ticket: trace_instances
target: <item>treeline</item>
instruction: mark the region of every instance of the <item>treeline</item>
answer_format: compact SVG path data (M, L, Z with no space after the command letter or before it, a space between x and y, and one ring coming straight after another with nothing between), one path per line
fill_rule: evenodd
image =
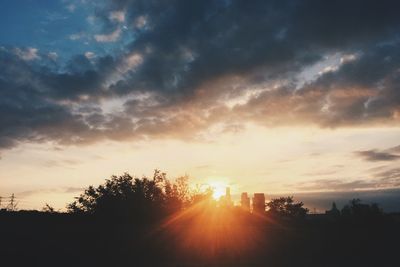
M152 178L145 177L139 178L134 178L128 173L118 176L113 176L97 187L90 186L79 196L71 203L67 207L68 212L78 214L88 214L102 217L103 216L118 218L142 220L148 220L160 218L179 211L211 197L212 191L209 187L206 191L194 190L190 190L188 183L189 176L183 176L172 181L168 179L166 174L156 169Z
M198 187L191 190L188 183L189 177L187 176L180 177L172 181L168 179L166 174L156 169L152 178L134 178L130 174L126 173L120 176L113 176L97 187L90 186L73 202L67 206L68 212L80 214L89 214L99 216L105 216L109 217L142 220L150 220L164 217L192 207L196 205L201 205L216 208L217 203L212 197L213 193L213 189L209 187L202 190ZM277 217L294 218L302 218L308 213L308 209L304 208L304 202L295 202L293 197L283 197L274 199L265 204L268 209L265 215Z
M194 190L189 187L189 178L187 175L171 180L167 178L167 174L156 169L152 177L134 177L127 173L118 176L114 175L99 186L90 186L86 189L71 203L67 205L67 212L71 214L89 215L94 217L117 220L134 220L137 222L146 222L158 220L192 207L196 205L204 205L216 207L216 201L212 198L213 190L211 187L201 189L197 186ZM266 203L266 211L262 215L277 219L304 219L309 212L304 206L304 202L296 202L292 196L273 198ZM368 204L362 203L360 199L353 199L339 211L334 202L331 209L325 212L331 218L343 218L354 217L360 218L379 217L384 213L377 204ZM3 209L3 211L16 211L16 204L14 195L12 195L7 209ZM46 203L41 212L54 213L58 213L53 207ZM240 207L234 207L234 209L240 210Z
M262 214L252 213L239 207L219 206L212 197L212 188L201 189L190 189L187 175L173 180L168 179L166 174L156 170L153 176L137 178L127 174L112 177L99 186L88 186L68 207L67 213L55 211L49 204L42 211L22 212L8 211L0 212L0 258L5 265L22 266L204 266L389 266L397 266L397 244L400 237L400 221L393 216L384 216L378 206L365 204L358 200L353 200L340 210L334 205L327 215L310 215L302 202L297 202L291 196L273 199L266 203L266 211Z

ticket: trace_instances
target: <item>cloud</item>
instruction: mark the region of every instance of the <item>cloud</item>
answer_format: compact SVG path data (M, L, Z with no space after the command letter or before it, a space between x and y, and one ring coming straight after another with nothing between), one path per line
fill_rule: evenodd
M120 22L121 23L125 21L125 13L122 11L112 11L111 13L110 11L109 19L112 21Z
M36 48L29 47L25 49L16 48L14 49L14 53L20 58L23 60L28 61L34 60L40 58L38 54L38 49Z
M148 26L148 18L149 17L141 15L143 16L139 16L135 19L134 23L134 27L137 29L142 30L146 29L146 26Z
M68 36L68 40L69 39L73 41L79 40L82 39L87 38L87 34L84 32L80 32L78 33L71 34Z
M55 52L49 52L47 55L49 59L53 60L53 61L57 60L58 56L59 55Z
M96 17L92 15L91 15L87 17L86 20L89 24L93 25L95 23Z
M194 166L195 169L202 169L200 170L209 169L213 167L214 166L207 164L202 165Z
M371 174L369 178L361 179L318 179L311 181L304 182L293 185L296 190L305 191L340 191L344 192L348 191L367 190L380 190L394 188L400 188L400 168L379 169L375 169L371 170Z
M66 187L65 189L64 187L64 192L67 193L76 193L83 192L84 188L78 187Z
M356 151L353 153L358 156L365 160L370 161L394 161L400 159L400 146L396 146L396 147L389 148L381 151L375 149L360 151Z
M394 153L400 153L400 145L398 146L397 146L387 149L387 151Z
M94 37L97 42L114 42L118 40L119 38L121 33L121 29L118 28L112 32L107 34L96 34Z
M372 182L367 180L357 180L349 181L338 179L320 179L296 185L296 189L303 191L348 191L364 189L369 189L378 187L377 183Z
M35 195L42 195L56 193L78 193L83 191L85 189L78 187L61 187L59 188L53 188L41 189L29 190L16 193L16 196L22 198L28 198Z
M66 159L62 160L48 160L43 163L43 166L50 168L55 167L68 167L76 165L83 163L81 162L76 160L70 159Z
M400 186L400 168L393 168L395 169L391 169L384 171L380 172L376 174L375 175L376 178L381 179L379 180L385 183L390 184L391 184L394 186Z
M73 13L76 9L76 6L74 4L70 4L66 6L66 8L69 12Z
M379 190L392 188L396 188L400 187L400 177L398 169L394 177L386 177L373 180L359 179L361 180L350 180L350 181L339 179L321 179L299 184L295 186L296 189L302 191L346 191L369 190Z
M86 54L84 54L86 58L90 60L91 59L97 56L96 55L94 52L88 51L86 52L84 53Z
M374 150L367 150L363 151L358 151L354 153L363 159L369 161L392 161L400 159L400 155L393 154L386 152L382 152Z
M309 176L328 176L332 175L337 174L337 170L324 170L322 171L316 171L304 173L304 175Z
M262 2L252 3L252 7L236 1L210 3L206 1L195 7L189 7L178 0L176 7L169 9L160 4L146 6L143 10L128 2L118 2L117 7L126 10L130 21L135 25L136 21L144 16L151 22L152 28L139 33L129 49L145 55L140 69L114 88L123 92L140 87L183 98L200 102L207 98L209 105L215 105L236 95L243 95L256 89L265 88L261 92L250 97L230 112L235 119L248 118L258 123L271 126L279 124L316 124L325 127L335 127L368 124L390 123L399 119L396 97L391 96L393 86L390 80L397 77L396 70L398 66L398 43L378 46L390 37L390 28L399 23L390 10L388 3L382 5L386 11L378 14L373 13L374 3L368 2L359 13L359 6L352 2L341 2L325 6L312 1L277 4ZM335 71L323 72L318 79L297 90L294 74L305 69L320 60L333 49L343 54ZM386 22L372 25L368 14L388 17ZM348 25L345 32L331 22L334 16L341 16L341 26ZM283 85L275 89L271 88L274 81ZM389 54L392 58L392 64L383 60ZM366 77L373 67L381 69ZM376 87L379 82L384 88L380 92ZM315 28L316 19L322 27ZM269 14L266 10L274 10L274 15ZM364 25L371 25L366 32ZM331 30L327 36L325 29ZM163 13L164 9L172 11ZM238 85L237 79L243 81ZM180 28L175 25L185 25Z
M304 1L207 1L144 1L110 0L97 7L88 21L99 22L102 31L93 37L98 43L85 49L97 54L74 55L66 62L58 59L51 67L41 60L37 49L5 48L0 51L0 148L10 148L22 142L51 142L61 144L89 144L103 139L132 140L147 138L162 138L197 139L216 127L231 132L240 131L247 122L270 127L286 125L315 125L329 128L399 125L400 119L400 42L398 38L400 19L397 13L400 4L395 1L384 0L379 2L367 0L360 6L359 1L332 1L327 3L314 0ZM393 151L364 151L363 157L395 159ZM118 102L118 112L108 112L107 103ZM116 49L96 50L99 43L108 43ZM89 37L88 32L68 36L72 40ZM338 54L336 62L329 62L326 57ZM302 73L316 73L304 79ZM122 35L122 22L127 28Z

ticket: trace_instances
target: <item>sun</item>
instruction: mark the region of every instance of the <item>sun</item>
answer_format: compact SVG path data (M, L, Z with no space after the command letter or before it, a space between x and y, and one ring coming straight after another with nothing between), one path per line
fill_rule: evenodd
M214 188L213 191L213 195L212 195L215 200L221 199L219 198L224 195L225 195L225 189L223 188Z
M225 195L226 193L226 189L228 186L227 184L221 181L210 181L212 182L208 182L209 186L212 188L213 192L213 193L212 197L216 200L220 199L220 197Z

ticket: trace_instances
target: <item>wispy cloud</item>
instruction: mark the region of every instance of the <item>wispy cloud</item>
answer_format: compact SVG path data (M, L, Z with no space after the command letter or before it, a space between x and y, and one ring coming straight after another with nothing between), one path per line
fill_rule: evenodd
M76 5L74 4L68 4L66 7L67 10L72 13L76 10Z
M83 188L79 187L57 187L57 188L37 189L33 190L29 190L16 193L16 196L19 197L23 198L30 197L36 195L42 195L56 193L78 193L83 191Z
M370 178L366 179L319 179L300 183L293 185L297 190L304 191L344 191L367 190L377 190L393 188L400 188L400 168L394 168L386 170L382 170L382 168L378 170L374 170Z
M119 22L121 23L125 21L125 12L123 11L112 11L111 13L110 11L109 19L113 21Z
M106 34L96 34L94 37L97 42L114 42L118 40L120 36L121 33L121 29L117 28L117 29L110 33Z
M40 57L38 54L38 50L39 51L37 48L30 47L23 49L19 48L15 48L14 51L14 52L17 56L23 60L28 61L29 61L41 58Z
M48 160L43 163L43 166L50 168L55 167L63 166L64 167L72 167L70 166L81 164L82 162L77 160L71 159L62 159L58 160Z
M68 37L68 38L73 41L79 40L87 37L87 34L83 32L81 32L79 33L70 34Z
M370 150L358 151L354 152L355 154L356 155L367 161L392 161L400 159L399 149L398 145L397 147L386 149L388 150L381 151L374 149Z

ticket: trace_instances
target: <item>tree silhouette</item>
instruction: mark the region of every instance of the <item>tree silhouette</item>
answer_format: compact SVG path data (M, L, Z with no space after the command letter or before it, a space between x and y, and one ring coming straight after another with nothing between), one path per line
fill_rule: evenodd
M188 193L187 176L181 177L174 183L168 180L165 173L155 170L152 180L146 177L138 178L134 178L126 172L120 176L113 175L110 179L106 179L105 183L97 187L90 186L73 202L67 206L69 212L94 214L101 216L112 216L115 218L133 218L139 221L157 218L176 211L182 208L188 198Z
M196 186L192 191L189 196L188 203L189 205L193 205L201 203L208 204L212 203L210 202L215 202L212 197L214 191L212 187L210 186L204 189L202 189L200 185L196 185Z
M369 204L365 204L359 199L353 199L348 204L344 206L341 212L343 216L351 217L349 216L360 218L370 217L374 217L379 216L383 214L383 212L376 203Z
M170 182L169 180L165 180L164 184L165 198L166 205L171 211L175 211L181 209L185 206L189 204L189 190L187 182L188 182L188 176L183 176L176 179L175 183Z
M268 209L267 213L271 216L279 217L296 218L304 217L308 212L308 209L303 207L305 203L301 202L294 202L293 196L288 196L290 197L282 197L274 199L267 203L266 205Z

